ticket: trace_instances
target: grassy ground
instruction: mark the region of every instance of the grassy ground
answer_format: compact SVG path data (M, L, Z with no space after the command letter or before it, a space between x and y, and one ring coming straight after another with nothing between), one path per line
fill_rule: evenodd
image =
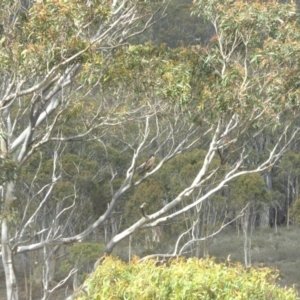
M251 255L252 265L262 265L278 269L280 272L280 279L279 284L283 286L288 286L295 285L300 293L300 285L299 281L300 277L300 227L294 227L289 229L281 227L276 235L274 228L266 228L255 231L252 237ZM244 262L243 241L243 236L241 232L238 237L236 230L229 229L223 232L214 239L210 247L209 254L221 260L226 259L229 254L232 261L237 261Z

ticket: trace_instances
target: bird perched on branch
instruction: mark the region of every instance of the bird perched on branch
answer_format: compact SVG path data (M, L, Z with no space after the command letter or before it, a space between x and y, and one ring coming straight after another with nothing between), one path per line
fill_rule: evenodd
M147 219L149 218L145 212L145 209L146 203L143 203L140 207L142 216Z
M144 164L141 171L139 173L140 176L144 174L150 170L154 165L155 157L153 153L147 160Z

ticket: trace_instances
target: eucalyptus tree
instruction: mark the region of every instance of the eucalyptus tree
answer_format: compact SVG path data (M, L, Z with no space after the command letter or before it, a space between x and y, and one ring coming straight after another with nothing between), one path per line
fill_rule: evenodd
M298 82L299 66L299 30L297 9L293 3L246 1L200 1L194 1L193 13L203 16L215 29L208 46L183 47L172 52L174 64L167 70L168 63L163 60L165 71L161 76L160 82L165 86L164 95L175 100L193 116L194 122L207 130L200 139L199 147L206 150L205 158L195 177L173 198L153 212L147 214L147 206L143 205L143 216L138 221L115 236L106 246L106 252L110 253L116 244L140 228L152 228L172 219L196 207L216 193L225 189L230 181L240 176L260 172L269 172L292 142L299 138L299 129L297 123L299 104L299 86ZM257 155L253 149L255 142L262 138L270 129L273 133L272 141L265 144L261 155ZM195 196L192 202L184 202L189 196ZM213 158L218 158L220 162L216 167Z
M4 1L0 5L0 42L1 46L0 55L1 96L0 105L1 116L0 125L2 205L1 212L1 253L6 279L7 299L18 299L18 286L14 269L13 255L21 250L24 240L24 231L33 221L38 211L43 207L59 177L54 163L52 173L49 177L49 184L44 187L45 195L28 218L29 210L22 211L23 223L18 225L19 230L13 230L13 208L21 199L17 199L15 190L18 170L44 145L50 142L59 142L81 139L96 128L103 126L111 126L130 117L130 109L121 116L117 112L118 108L111 105L105 115L102 112L106 103L99 101L97 106L91 107L84 102L84 96L103 79L103 68L108 65L115 50L130 38L144 31L150 26L162 3L136 0L114 1L62 1L58 0L44 1ZM80 110L91 113L88 118L81 115L80 122L75 135L70 136L56 129L59 124ZM57 231L49 233L46 240L59 235ZM49 290L46 283L44 284L45 293L44 298L48 298ZM58 161L55 153L52 160ZM38 237L44 230L36 232ZM14 238L9 237L12 233L16 234ZM28 245L24 251L32 249ZM141 105L141 109L146 107ZM42 242L39 247L43 247Z
M195 208L228 185L230 181L240 176L270 170L291 143L298 138L299 129L294 122L298 115L299 99L298 79L299 69L299 29L296 9L293 4L266 3L237 1L194 1L194 14L200 14L213 25L215 33L208 46L181 47L171 50L163 46L125 44L129 38L141 32L151 25L157 3L153 1L69 1L51 0L53 1L17 2L3 1L1 5L1 41L0 59L2 84L1 91L1 129L2 239L1 253L5 271L8 299L18 299L18 290L13 259L16 254L36 250L43 250L45 259L43 278L44 300L65 281L51 289L49 285L49 247L80 242L112 216L117 205L125 205L121 197L157 172L176 155L197 147L205 151L195 176L189 179L173 197L149 214L147 206L135 207L139 220L113 236L106 246L105 252L110 254L115 245L141 228L152 228ZM105 209L99 211L98 215L75 229L73 225L80 214L77 209L84 206L83 197L76 203L78 192L76 181L68 194L53 194L55 187L61 182L64 163L60 154L64 149L62 143L80 140L87 138L102 145L107 162L99 167L107 177L109 200ZM28 198L17 196L16 187L21 178L22 167L28 166L29 160L46 149L51 156L48 167L48 183L37 190L34 184L38 178L40 164L33 165L35 171ZM268 145L262 158L254 159L252 143L270 128L276 134L273 143ZM136 175L143 166L142 158L152 153L158 158L154 167L142 176ZM118 151L131 159L121 168L113 163L112 143L118 146ZM52 209L52 223L44 207ZM74 158L74 165L80 174L80 165ZM20 201L24 203L25 211L18 210ZM73 125L70 129L63 126L68 123ZM17 213L20 219L13 217Z

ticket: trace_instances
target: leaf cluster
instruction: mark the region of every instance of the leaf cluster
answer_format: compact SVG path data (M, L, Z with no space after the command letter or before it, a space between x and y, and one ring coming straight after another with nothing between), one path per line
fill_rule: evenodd
M255 205L259 205L263 203L267 203L271 200L271 196L261 175L256 173L246 174L248 175L241 176L231 181L229 185L230 193L230 198L233 202L242 206L250 202Z
M0 185L2 185L7 182L11 181L15 181L17 177L18 170L18 166L17 165L12 159L8 158L4 158L0 157Z
M103 80L103 84L109 87L116 84L121 84L124 86L133 85L133 89L136 94L141 95L147 94L152 90L154 97L159 97L167 101L171 101L174 103L185 105L191 100L191 85L193 70L196 68L199 57L191 48L184 48L168 49L163 45L157 46L150 43L140 45L132 45L118 50L115 54L114 63L107 66Z
M277 112L287 108L295 107L299 101L299 91L296 78L298 78L299 26L297 20L297 10L294 4L280 3L276 1L201 1L195 1L193 13L202 15L215 26L215 35L211 40L207 54L203 59L207 68L215 69L213 73L199 82L198 90L200 99L199 108L204 111L216 109L213 115L235 113L244 116L256 110L266 110L265 117L273 117Z
M96 243L88 243L78 243L72 246L68 254L68 258L61 263L59 268L59 272L61 276L67 275L73 267L78 268L79 275L81 282L86 278L87 274L91 272L93 268L93 265L104 249L104 245Z
M10 72L13 71L12 66L14 66L19 75L30 76L30 72L38 76L42 75L53 67L65 62L75 54L77 59L71 62L83 62L89 60L93 51L82 53L82 55L76 55L85 49L90 48L89 39L95 29L96 23L105 22L110 15L110 6L100 1L95 1L91 2L91 6L87 9L86 2L78 0L72 1L50 0L52 1L38 1L32 2L29 8L25 19L18 19L14 28L9 20L4 19L4 29L3 36L1 40L3 47L0 51L0 64L2 68ZM4 11L8 6L0 8ZM9 9L13 10L13 6Z

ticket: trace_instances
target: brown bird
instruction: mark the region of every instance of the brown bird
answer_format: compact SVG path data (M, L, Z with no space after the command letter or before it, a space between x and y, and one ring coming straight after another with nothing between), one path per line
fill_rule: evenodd
M142 169L139 174L140 175L142 175L149 171L154 165L155 157L153 153L144 164Z
M149 218L145 212L145 209L146 203L143 203L140 207L142 216L148 219Z

